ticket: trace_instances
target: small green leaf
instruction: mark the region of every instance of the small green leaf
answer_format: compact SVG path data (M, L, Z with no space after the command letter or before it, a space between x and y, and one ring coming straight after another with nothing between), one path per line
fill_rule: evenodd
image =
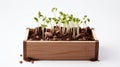
M69 21L66 21L67 24L69 24Z
M83 21L80 22L83 23Z
M53 7L55 8L51 8L53 9L50 11L55 12L57 11L57 8Z
M45 21L46 19L46 17L43 17L42 21Z
M47 28L47 25L41 24L41 27L45 28L46 26Z
M55 21L56 21L56 18L55 17L51 18Z
M34 19L37 23L38 22L38 18L36 17L34 17Z
M62 19L61 21L64 25L65 22L66 21Z
M47 18L46 23L49 23L51 21L48 19Z
M87 21L90 22L90 20L91 19L87 18Z
M73 19L73 15L71 14L72 15L68 16L70 20Z
M79 23L80 21L80 19L78 18L76 18L76 22Z
M74 17L73 19L74 23L76 19Z
M58 14L63 15L63 12L61 11L58 12L60 13Z
M86 20L84 22L86 25Z
M47 18L51 21L51 17Z
M41 12L39 10L38 15L39 19L41 16Z
M84 15L83 20L85 20L87 16L88 15Z
M43 17L43 16L39 10L38 14L38 18Z
M87 16L88 15L84 15L85 19Z
M58 21L56 21L56 24L58 24Z

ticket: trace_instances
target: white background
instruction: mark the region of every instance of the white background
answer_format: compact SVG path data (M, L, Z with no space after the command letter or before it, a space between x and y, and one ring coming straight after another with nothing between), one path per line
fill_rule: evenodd
M16 67L21 67L21 66L25 67L29 66L30 67L120 67L120 0L0 0L0 66L7 67L13 66ZM91 19L91 26L95 28L95 31L100 42L100 46L99 59L100 61L95 62L85 61L38 61L33 64L27 62L23 62L23 64L19 64L19 61L23 59L18 55L22 54L22 44L25 34L25 29L28 27L35 27L36 25L35 20L34 22L33 17L37 15L38 10L39 10L44 14L47 16L51 16L51 12L50 11L52 7L56 7L60 10L61 10L65 12L74 14L74 15L79 17L84 15L84 14L88 15Z

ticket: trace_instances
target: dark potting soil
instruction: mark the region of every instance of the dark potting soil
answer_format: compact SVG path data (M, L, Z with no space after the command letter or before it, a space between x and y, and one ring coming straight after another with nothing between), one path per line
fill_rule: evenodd
M48 41L93 41L94 39L92 35L92 29L90 27L82 28L79 27L79 28L76 27L67 29L66 27L62 27L54 26L54 27L50 29L44 28L44 30L40 27L38 27L34 29L32 29L29 31L28 40L33 40Z
M19 61L20 64L24 63L22 62L24 61Z

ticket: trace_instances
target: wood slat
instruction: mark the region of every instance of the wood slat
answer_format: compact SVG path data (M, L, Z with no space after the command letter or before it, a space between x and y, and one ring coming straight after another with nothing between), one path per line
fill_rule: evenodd
M73 60L82 59L90 59L95 57L95 42L68 42L70 41L64 42L32 42L28 41L26 47L27 45L27 56L34 57L36 59L75 59Z

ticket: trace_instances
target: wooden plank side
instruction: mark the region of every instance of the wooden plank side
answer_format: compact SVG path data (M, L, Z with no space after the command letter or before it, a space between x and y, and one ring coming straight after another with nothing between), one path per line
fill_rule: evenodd
M92 60L96 60L94 61L98 60L99 52L99 40L98 40L96 35L95 32L94 28L92 28L92 33L93 37L95 40L95 58L91 59Z
M24 41L27 40L28 40L29 31L29 27L28 29L27 27L25 37Z
M97 39L96 41L95 44L96 42L95 47L95 59L93 60L98 60L99 52L99 41Z
M95 40L98 40L96 35L94 29L92 29L92 35Z
M27 52L26 56L29 57L36 59L45 59L43 60L48 59L60 59L69 60L67 59L76 60L80 59L83 60L87 60L93 58L95 58L95 41L80 41L82 42L78 41L59 41L55 42L57 41L53 42L49 41L44 42L46 41L40 42L34 41L30 42L32 41L27 41L26 46L27 49L26 52L27 50L26 54Z
M23 59L26 60L28 59L26 59L27 55L26 56L27 53L27 49L26 44L27 46L26 41L23 41Z

